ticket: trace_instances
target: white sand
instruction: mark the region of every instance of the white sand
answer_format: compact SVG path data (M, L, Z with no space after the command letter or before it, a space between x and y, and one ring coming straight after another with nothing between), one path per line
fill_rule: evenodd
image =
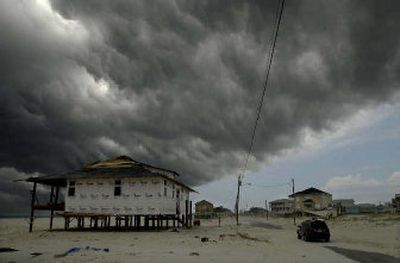
M26 219L0 219L0 247L9 247L20 250L16 252L0 253L0 262L45 262L50 261L75 262L79 261L126 262L355 262L324 247L328 245L374 252L400 257L400 216L376 216L364 217L345 217L327 222L332 234L332 242L328 243L313 242L309 243L296 239L295 228L291 219L273 219L241 217L242 224L238 229L233 219L229 218L223 219L221 228L217 226L217 220L205 220L201 222L203 226L181 231L179 233L167 231L155 232L71 232L58 231L47 232L48 218L42 218L35 221L34 232L28 234L28 225ZM251 226L251 222L263 222L282 227L282 229L269 229ZM61 254L73 247L81 247L81 251L56 259L54 255ZM109 252L102 251L84 250L88 246L102 248L109 248ZM57 217L54 227L62 229L63 221ZM259 240L249 240L235 234L238 232ZM202 243L200 237L208 237L210 241ZM34 257L29 253L39 252L44 254ZM193 251L199 255L190 255ZM219 235L226 235L222 239Z

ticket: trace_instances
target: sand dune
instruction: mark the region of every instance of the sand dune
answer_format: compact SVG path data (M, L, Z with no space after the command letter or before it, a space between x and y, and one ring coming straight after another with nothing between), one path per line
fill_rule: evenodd
M381 253L389 256L400 257L400 216L360 216L358 217L344 217L327 222L332 234L332 243L306 242L297 239L295 233L296 228L291 219L272 218L268 220L260 217L241 217L242 223L238 228L232 218L226 218L222 220L222 226L218 227L218 220L203 220L200 227L172 232L168 230L156 232L81 232L47 231L48 219L40 218L35 221L34 232L28 233L28 225L25 219L0 219L0 247L10 247L19 251L0 253L0 262L46 262L51 261L74 262L82 261L123 262L356 262L351 259L325 247L327 245L341 248L352 249ZM62 229L63 221L58 218L54 221L56 228ZM64 254L67 250L76 248L71 254ZM208 238L208 242L201 242L202 237Z

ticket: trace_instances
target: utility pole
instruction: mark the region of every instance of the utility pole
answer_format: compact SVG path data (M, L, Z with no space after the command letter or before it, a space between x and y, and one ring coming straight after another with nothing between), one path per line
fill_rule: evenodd
M241 181L241 177L239 174L238 179L237 194L235 208L236 216L236 220L238 226L239 224L239 206L240 192L240 188L242 183Z
M266 215L266 217L267 221L268 219L269 213L268 206L268 202L269 201L265 200Z
M294 178L291 179L292 183L292 189L293 199L294 197L293 202L293 224L296 225L296 201L295 203L296 197L294 196L295 190L295 185Z

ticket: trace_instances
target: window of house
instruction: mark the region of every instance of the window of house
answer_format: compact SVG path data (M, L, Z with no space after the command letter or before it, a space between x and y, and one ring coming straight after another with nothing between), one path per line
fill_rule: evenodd
M75 196L75 181L70 181L69 183L68 192L68 196Z
M114 196L120 196L121 194L121 180L115 180L114 191Z
M167 194L167 189L168 188L164 187L164 195L166 198Z
M176 198L179 199L180 195L180 191L181 190L177 189Z
M172 188L173 188L172 193L172 198L176 197L175 196L175 186L173 183Z

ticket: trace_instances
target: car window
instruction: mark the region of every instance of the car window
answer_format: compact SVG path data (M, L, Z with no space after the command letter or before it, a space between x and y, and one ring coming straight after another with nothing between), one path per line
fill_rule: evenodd
M320 228L324 229L327 228L327 224L326 226L325 222L319 221L313 221L315 222L311 222L311 225L313 228L317 228L322 229Z

